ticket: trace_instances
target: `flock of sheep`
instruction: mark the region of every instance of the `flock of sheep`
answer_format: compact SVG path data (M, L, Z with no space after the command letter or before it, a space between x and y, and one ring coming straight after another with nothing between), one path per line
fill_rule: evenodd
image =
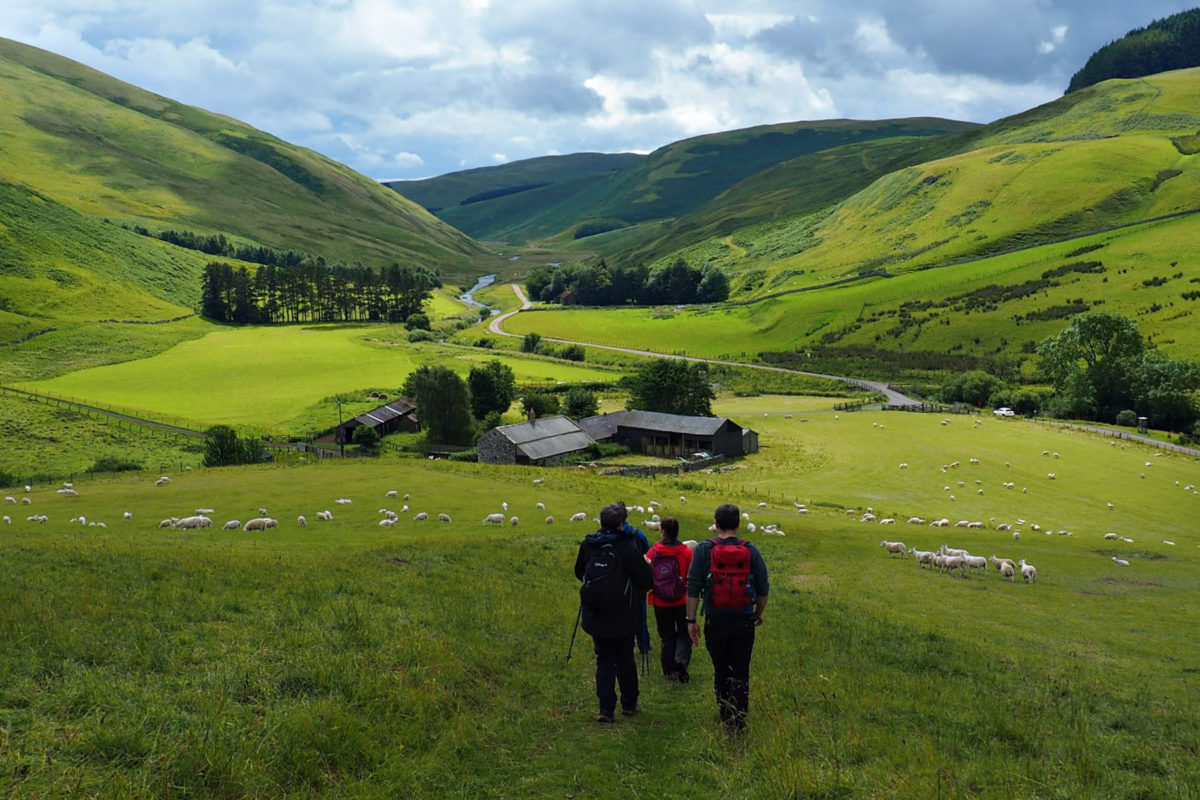
M943 544L935 551L919 550L900 541L882 540L879 545L890 554L913 555L918 568L928 568L943 573L952 573L957 570L961 576L966 579L968 570L985 573L991 564L1002 578L1014 583L1016 571L1020 571L1025 583L1032 583L1036 580L1037 569L1022 558L1017 563L1009 558L1001 558L994 555L987 557L972 555L967 549L955 548Z

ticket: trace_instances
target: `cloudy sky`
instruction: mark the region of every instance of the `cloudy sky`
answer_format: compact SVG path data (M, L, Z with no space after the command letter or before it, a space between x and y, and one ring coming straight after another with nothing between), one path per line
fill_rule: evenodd
M647 151L687 136L766 123L813 119L933 116L987 122L1056 98L1094 49L1152 21L1195 4L1162 0L755 0L373 0L3 0L0 35L45 48L162 95L237 118L287 140L315 149L377 179L415 178L542 155L586 151Z

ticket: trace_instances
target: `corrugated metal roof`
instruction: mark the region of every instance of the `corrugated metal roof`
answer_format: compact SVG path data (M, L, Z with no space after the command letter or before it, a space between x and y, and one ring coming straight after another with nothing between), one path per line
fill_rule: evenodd
M410 413L415 409L415 405L405 400L400 399L354 417L360 424L375 426Z
M594 439L598 441L603 439L610 438L616 434L617 428L628 412L623 410L585 418L578 420L578 426Z
M587 448L594 440L581 430L571 433L566 433L521 444L517 446L517 450L524 454L532 461L536 461L581 451Z
M714 435L728 422L727 418L705 417L678 415L658 412L632 410L628 412L620 423L620 427L705 436Z
M504 436L517 445L557 435L580 432L580 427L574 422L565 416L558 416L542 419L537 419L526 422L501 426L498 429Z

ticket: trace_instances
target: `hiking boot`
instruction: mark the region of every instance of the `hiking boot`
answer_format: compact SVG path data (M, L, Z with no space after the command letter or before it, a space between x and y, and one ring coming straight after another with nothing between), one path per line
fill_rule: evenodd
M597 715L596 722L598 723L607 724L611 724L615 722L613 711L606 712L602 711Z
M678 665L675 674L675 679L684 685L690 681L690 676L687 670L687 667L683 665Z
M633 716L638 714L641 710L640 705L636 705L631 707L622 707L622 714L625 716Z

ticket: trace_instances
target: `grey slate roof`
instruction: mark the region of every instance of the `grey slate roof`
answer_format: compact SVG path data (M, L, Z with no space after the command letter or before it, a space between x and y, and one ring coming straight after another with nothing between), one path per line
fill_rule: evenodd
M406 400L400 399L384 405L355 417L354 419L365 425L377 426L393 419L411 413L416 406Z
M646 411L628 411L620 423L620 427L704 436L714 435L729 421L725 418L688 416Z
M612 437L616 434L618 426L629 412L623 410L579 419L578 424L589 436L598 441Z
M559 416L532 420L528 422L501 426L497 430L516 445L518 450L530 459L535 461L579 451L593 443L593 439L589 436L574 422L566 417Z

